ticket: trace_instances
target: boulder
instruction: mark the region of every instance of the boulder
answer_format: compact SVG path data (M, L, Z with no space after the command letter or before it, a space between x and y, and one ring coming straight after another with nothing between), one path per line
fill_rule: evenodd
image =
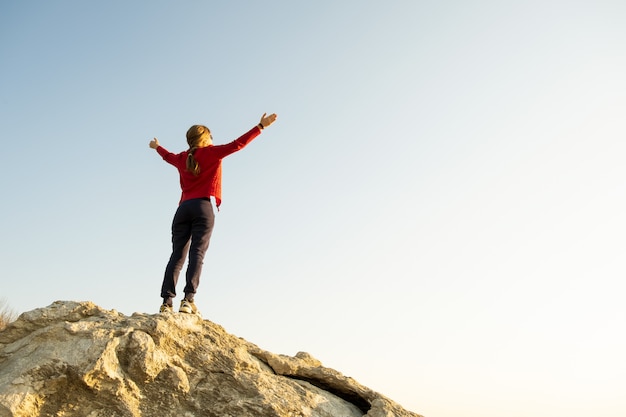
M105 310L90 302L58 301L47 307L26 312L0 332L0 417L34 417L43 416L86 417L167 417L213 417L246 416L269 417L419 417L391 400L332 369L324 367L321 362L303 351L292 357L268 352L249 342L228 333L220 326L198 316L177 313L124 315L114 310Z

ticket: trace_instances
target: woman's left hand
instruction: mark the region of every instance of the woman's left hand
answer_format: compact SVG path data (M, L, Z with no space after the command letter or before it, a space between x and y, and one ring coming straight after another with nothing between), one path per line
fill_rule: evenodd
M149 146L150 148L155 149L159 147L160 146L159 142L157 138L154 138L151 142L150 140Z

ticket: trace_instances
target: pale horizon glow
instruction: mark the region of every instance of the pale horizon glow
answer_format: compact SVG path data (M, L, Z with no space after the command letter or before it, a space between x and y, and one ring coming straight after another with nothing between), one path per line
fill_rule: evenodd
M48 305L57 300L89 301L125 314L158 312L160 283L170 248L170 224L180 194L176 172L147 146L154 136L171 152L185 150L184 133L191 124L207 124L217 144L231 141L254 125L265 111L278 113L278 120L247 148L224 161L224 195L196 300L204 318L269 351L291 355L303 351L425 417L587 417L622 417L626 412L626 304L624 298L626 235L626 54L626 3L615 1L425 2L324 1L307 4L281 1L216 4L209 2L33 2L0 4L0 35L3 159L0 167L3 286L0 296L19 313Z

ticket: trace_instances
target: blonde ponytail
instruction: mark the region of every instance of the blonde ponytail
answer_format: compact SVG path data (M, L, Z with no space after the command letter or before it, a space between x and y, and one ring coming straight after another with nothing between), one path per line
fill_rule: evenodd
M210 142L211 134L210 136L210 131L206 126L200 125L193 125L187 132L186 136L189 147L186 164L187 170L197 176L200 172L200 167L194 156L195 151L200 147L207 146Z
M193 154L197 148L198 147L193 147L188 150L188 153L186 163L186 170L192 173L196 176L198 176L200 172L200 168L198 163L195 159Z

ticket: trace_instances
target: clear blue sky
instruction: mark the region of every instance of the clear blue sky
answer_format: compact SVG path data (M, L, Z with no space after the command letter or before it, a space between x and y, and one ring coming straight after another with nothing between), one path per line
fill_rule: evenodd
M0 6L0 133L2 147L0 170L1 296L18 312L49 305L56 300L88 300L123 313L158 311L159 290L170 247L170 223L179 198L178 175L147 144L155 135L171 151L185 150L184 133L192 123L210 126L216 143L230 142L255 124L264 112L277 112L279 120L248 147L224 161L224 196L196 301L204 316L231 332L276 353L305 352L426 417L624 416L626 412L626 308L624 287L626 239L626 3L621 1L410 1L219 1L58 1L2 2Z

